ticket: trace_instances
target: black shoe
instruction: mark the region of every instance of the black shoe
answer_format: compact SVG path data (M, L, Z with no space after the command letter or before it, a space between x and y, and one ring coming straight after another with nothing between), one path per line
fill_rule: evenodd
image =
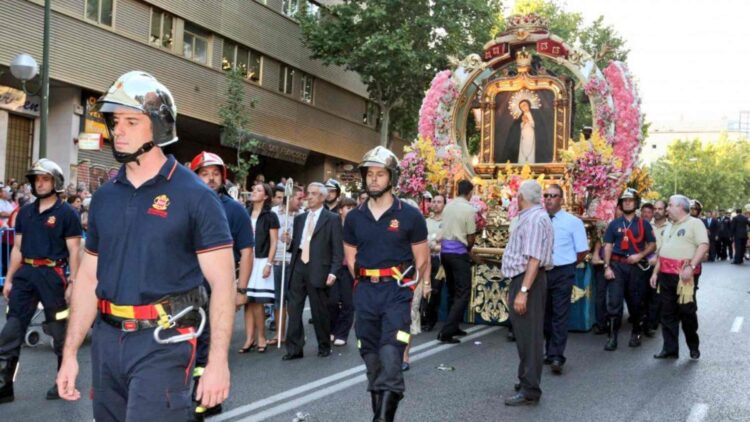
M517 393L517 394L505 400L505 406L513 406L534 405L540 401L537 399L536 400L527 398L521 393Z
M296 354L286 353L282 358L282 360L287 361L292 360L299 359L303 358L303 353L294 353Z
M694 349L690 351L690 359L693 360L698 360L700 357L700 352L698 349Z
M639 347L641 346L641 338L640 334L633 333L628 344L628 346L632 348Z
M514 390L517 392L521 390L521 385L520 383L516 383L515 385L514 383Z
M656 359L676 359L680 358L678 353L670 353L663 350L657 354L656 353L653 357Z
M511 331L509 331L506 336L507 340L511 342L515 342L516 340L516 338L513 332Z
M49 400L58 400L62 398L59 395L57 386L55 383L46 393L46 399Z
M385 391L382 395L381 405L375 415L373 422L393 422L397 411L398 403L401 399L401 395L391 391Z
M203 422L206 417L217 415L222 413L223 409L221 404L210 408L206 408L202 406L197 402L194 407L194 411L191 418L188 422Z
M443 343L454 344L460 343L460 340L455 338L452 336L445 336L441 334L437 335L437 340Z
M327 357L331 355L331 349L326 349L318 352L318 357L323 357L321 358Z
M552 359L545 357L543 363L545 365L550 365L553 361Z
M563 368L564 363L562 361L558 360L553 360L551 363L551 369L553 374L560 375L562 374Z
M656 330L652 328L646 328L644 331L644 335L649 338L653 338L655 336Z
M311 318L308 319L308 324L313 324L313 319Z
M455 334L455 336L459 336L459 337L468 335L467 334L467 332L463 330L459 329L458 329Z
M8 403L14 401L14 396L13 379L18 359L12 357L7 359L0 359L0 403Z
M430 332L434 330L435 326L436 325L431 323L424 326L423 326L422 330L425 332Z
M616 350L618 346L617 337L615 336L611 336L606 344L604 348L605 351L614 351Z

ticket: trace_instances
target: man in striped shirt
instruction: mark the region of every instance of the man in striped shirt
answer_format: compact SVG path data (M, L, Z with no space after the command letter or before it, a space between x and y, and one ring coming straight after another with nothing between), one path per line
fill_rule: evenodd
M542 188L535 180L529 180L522 183L519 189L518 199L521 210L518 219L502 258L502 271L505 277L511 278L509 294L510 316L516 339L516 343L520 360L518 372L519 383L515 385L516 395L505 400L505 405L512 406L535 404L539 401L541 394L540 383L543 364L544 332L544 317L547 288L546 269L551 268L554 233L550 217L540 204Z

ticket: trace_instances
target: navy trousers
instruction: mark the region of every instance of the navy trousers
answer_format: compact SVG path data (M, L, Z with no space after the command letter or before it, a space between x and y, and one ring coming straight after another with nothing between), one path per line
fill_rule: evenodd
M546 343L546 357L549 359L559 360L564 363L566 359L564 355L568 334L568 326L569 314L571 303L572 289L575 282L575 263L567 265L558 266L547 272L547 295L544 328L544 332Z

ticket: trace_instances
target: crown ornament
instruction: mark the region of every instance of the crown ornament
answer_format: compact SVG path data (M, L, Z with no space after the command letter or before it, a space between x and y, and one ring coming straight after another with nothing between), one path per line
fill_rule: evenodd
M514 34L518 40L525 40L532 32L549 32L549 23L548 19L534 13L526 15L515 15L509 16L506 20L506 29L503 34Z
M532 60L532 56L531 54L524 46L521 50L516 53L516 61L517 69L519 73L527 73L531 66Z

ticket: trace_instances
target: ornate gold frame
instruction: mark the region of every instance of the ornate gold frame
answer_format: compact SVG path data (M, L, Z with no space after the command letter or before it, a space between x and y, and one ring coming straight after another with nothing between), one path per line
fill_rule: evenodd
M488 82L483 91L480 106L482 111L481 126L481 139L479 157L479 162L474 167L476 174L494 176L499 168L505 169L506 163L493 163L494 155L495 111L496 107L495 98L498 93L505 92L513 92L523 89L552 91L555 99L554 108L554 146L553 155L555 162L530 164L532 171L537 174L562 174L564 166L560 161L560 152L567 148L571 122L568 110L572 108L571 98L568 94L565 83L558 79L547 75L536 76L528 74L525 67L519 67L519 75L512 77L502 77ZM522 165L511 163L513 167Z

